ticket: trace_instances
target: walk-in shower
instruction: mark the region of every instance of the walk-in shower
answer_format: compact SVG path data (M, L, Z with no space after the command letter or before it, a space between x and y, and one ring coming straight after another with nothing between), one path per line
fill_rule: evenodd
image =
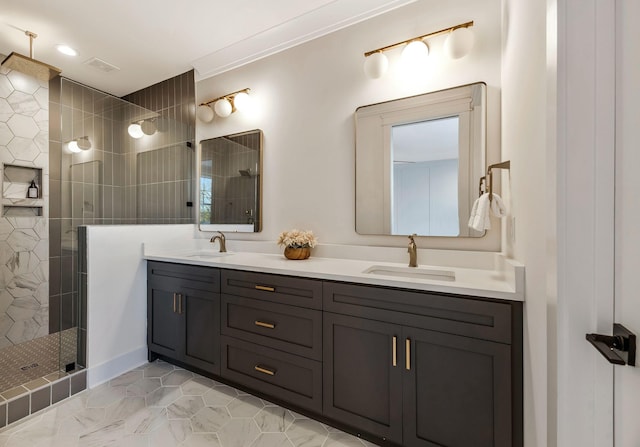
M128 99L142 103L149 99L153 107L146 108L58 76L47 83L16 71L0 71L0 84L13 88L6 100L10 107L0 121L0 162L2 185L2 213L0 217L0 415L6 399L9 407L26 393L32 396L69 375L86 367L87 308L86 303L87 266L84 239L86 225L157 223L193 223L194 117L188 112L194 107L193 76L191 72L131 95ZM157 131L140 139L131 138L127 131L129 124L152 117ZM184 86L184 91L170 92L174 102L162 100L171 86ZM65 386L67 395L82 388L72 378ZM37 187L37 197L27 198L27 190L33 181ZM80 137L91 143L78 148L68 144ZM52 392L47 404L56 402L56 393ZM38 411L33 403L26 406L27 411Z

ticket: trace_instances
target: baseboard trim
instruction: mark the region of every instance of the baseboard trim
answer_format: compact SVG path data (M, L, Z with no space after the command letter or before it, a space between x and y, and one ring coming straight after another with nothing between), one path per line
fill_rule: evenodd
M91 389L104 383L118 376L147 362L147 347L144 346L96 366L90 366L87 370L87 388Z

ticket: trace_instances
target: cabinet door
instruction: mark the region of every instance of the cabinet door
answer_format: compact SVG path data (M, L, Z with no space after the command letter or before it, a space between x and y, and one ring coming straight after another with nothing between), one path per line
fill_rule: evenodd
M178 301L175 285L170 282L165 283L153 282L148 284L148 307L147 311L148 319L148 344L150 351L173 358L178 358L182 339L180 332L181 323L180 315L173 309L177 309Z
M220 295L191 289L183 288L180 293L179 312L183 318L183 332L184 348L183 356L179 359L186 363L211 373L220 374L220 336L219 332L220 324Z
M404 327L403 332L403 348L408 348L410 354L405 365L403 381L404 421L403 445L411 447L506 447L512 445L511 376L511 346L503 344L443 333Z
M323 415L382 438L401 444L402 440L402 379L403 351L398 348L394 367L394 338L399 344L401 335L401 326L348 316L324 313L323 348Z

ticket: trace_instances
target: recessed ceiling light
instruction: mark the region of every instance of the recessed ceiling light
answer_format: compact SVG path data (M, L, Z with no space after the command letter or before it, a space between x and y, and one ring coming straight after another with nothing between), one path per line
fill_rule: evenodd
M56 46L56 48L59 52L69 56L77 56L77 54L78 54L76 50L68 46L63 44L60 44Z

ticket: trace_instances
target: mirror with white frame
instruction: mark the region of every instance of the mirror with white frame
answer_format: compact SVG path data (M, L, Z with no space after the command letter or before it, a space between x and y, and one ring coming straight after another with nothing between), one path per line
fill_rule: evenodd
M356 230L358 234L379 235L408 235L454 237L479 237L485 234L468 228L469 212L478 193L478 182L484 173L486 153L486 85L482 82L361 107L355 111L356 131Z
M262 184L262 130L251 131L204 140L200 141L198 186L199 190L198 219L200 230L205 231L261 232L262 220L261 194Z

